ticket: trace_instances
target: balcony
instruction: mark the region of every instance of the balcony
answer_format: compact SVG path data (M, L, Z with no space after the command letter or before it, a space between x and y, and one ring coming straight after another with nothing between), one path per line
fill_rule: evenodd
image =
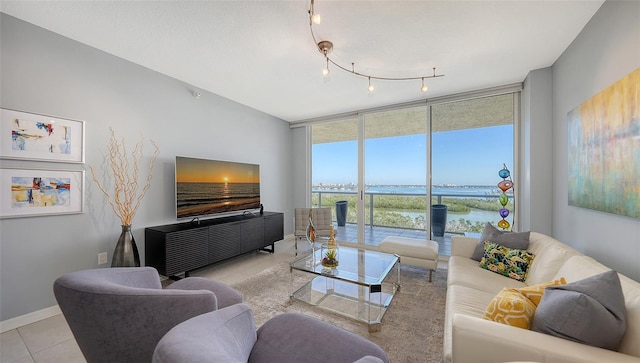
M427 239L428 235L427 230L426 212L419 213L420 209L426 211L427 207L427 199L424 193L395 193L365 192L365 246L377 247L386 236L399 236L413 238ZM495 223L501 219L497 210L501 207L499 201L500 193L489 194L470 191L463 193L432 193L432 204L444 204L449 205L446 228L444 236L429 236L429 239L439 242L440 248L438 253L442 256L451 256L451 236L456 235L479 236L486 222ZM356 203L357 195L356 191L340 190L312 190L312 203L314 207L332 207L334 220L336 221L335 201L340 200L347 200L350 206L348 211L346 225L337 227L336 240L349 243L358 243L358 231L356 221L356 212L352 206ZM511 197L507 208L513 211L513 201Z

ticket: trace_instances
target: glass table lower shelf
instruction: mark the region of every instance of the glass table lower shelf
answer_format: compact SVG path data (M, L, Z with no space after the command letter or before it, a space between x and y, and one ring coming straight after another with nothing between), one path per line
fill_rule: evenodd
M352 283L331 279L333 278L322 276L318 276L294 292L290 298L354 319L369 324L369 332L375 332L380 331L380 325L382 318L390 304L397 288L394 284L386 284L381 285L382 291L369 293L369 287L361 286Z
M380 331L382 318L389 307L395 294L400 288L399 256L350 248L340 247L340 264L338 268L333 270L328 270L319 265L319 253L304 257L291 263L291 280L293 285L293 274L302 272L317 275L311 281L292 287L290 291L295 290L290 295L291 299L303 302L368 324L369 332L375 332Z

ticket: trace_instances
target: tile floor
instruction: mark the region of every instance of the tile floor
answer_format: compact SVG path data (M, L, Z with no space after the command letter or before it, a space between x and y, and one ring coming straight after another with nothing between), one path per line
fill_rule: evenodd
M86 362L62 314L51 317L1 334L0 345L0 363L75 363ZM261 252L247 254L223 263L194 271L190 276L199 276L214 279L229 284L240 282L277 263L289 261L295 257L294 237L290 237L276 243L276 253L272 254ZM298 243L298 252L303 253L310 248L307 243ZM447 263L440 262L441 266L445 267Z

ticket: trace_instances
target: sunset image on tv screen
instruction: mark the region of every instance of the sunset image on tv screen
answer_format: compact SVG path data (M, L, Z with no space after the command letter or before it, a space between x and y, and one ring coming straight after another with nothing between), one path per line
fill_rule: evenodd
M260 180L259 165L234 162L182 157L176 157L176 194L177 218L183 218L209 215L237 211L255 209L260 207Z

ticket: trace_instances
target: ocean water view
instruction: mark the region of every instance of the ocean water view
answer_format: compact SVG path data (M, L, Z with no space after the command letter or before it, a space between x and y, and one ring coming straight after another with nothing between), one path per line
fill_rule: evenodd
M177 182L177 193L176 199L177 205L177 217L180 218L246 209L254 209L260 207L260 183L221 183Z
M457 195L462 196L475 195L499 195L503 192L496 186L452 185L434 185L432 188L432 195ZM367 192L387 193L396 194L426 194L427 187L423 185L408 185L404 186L388 185L371 185L366 188Z

